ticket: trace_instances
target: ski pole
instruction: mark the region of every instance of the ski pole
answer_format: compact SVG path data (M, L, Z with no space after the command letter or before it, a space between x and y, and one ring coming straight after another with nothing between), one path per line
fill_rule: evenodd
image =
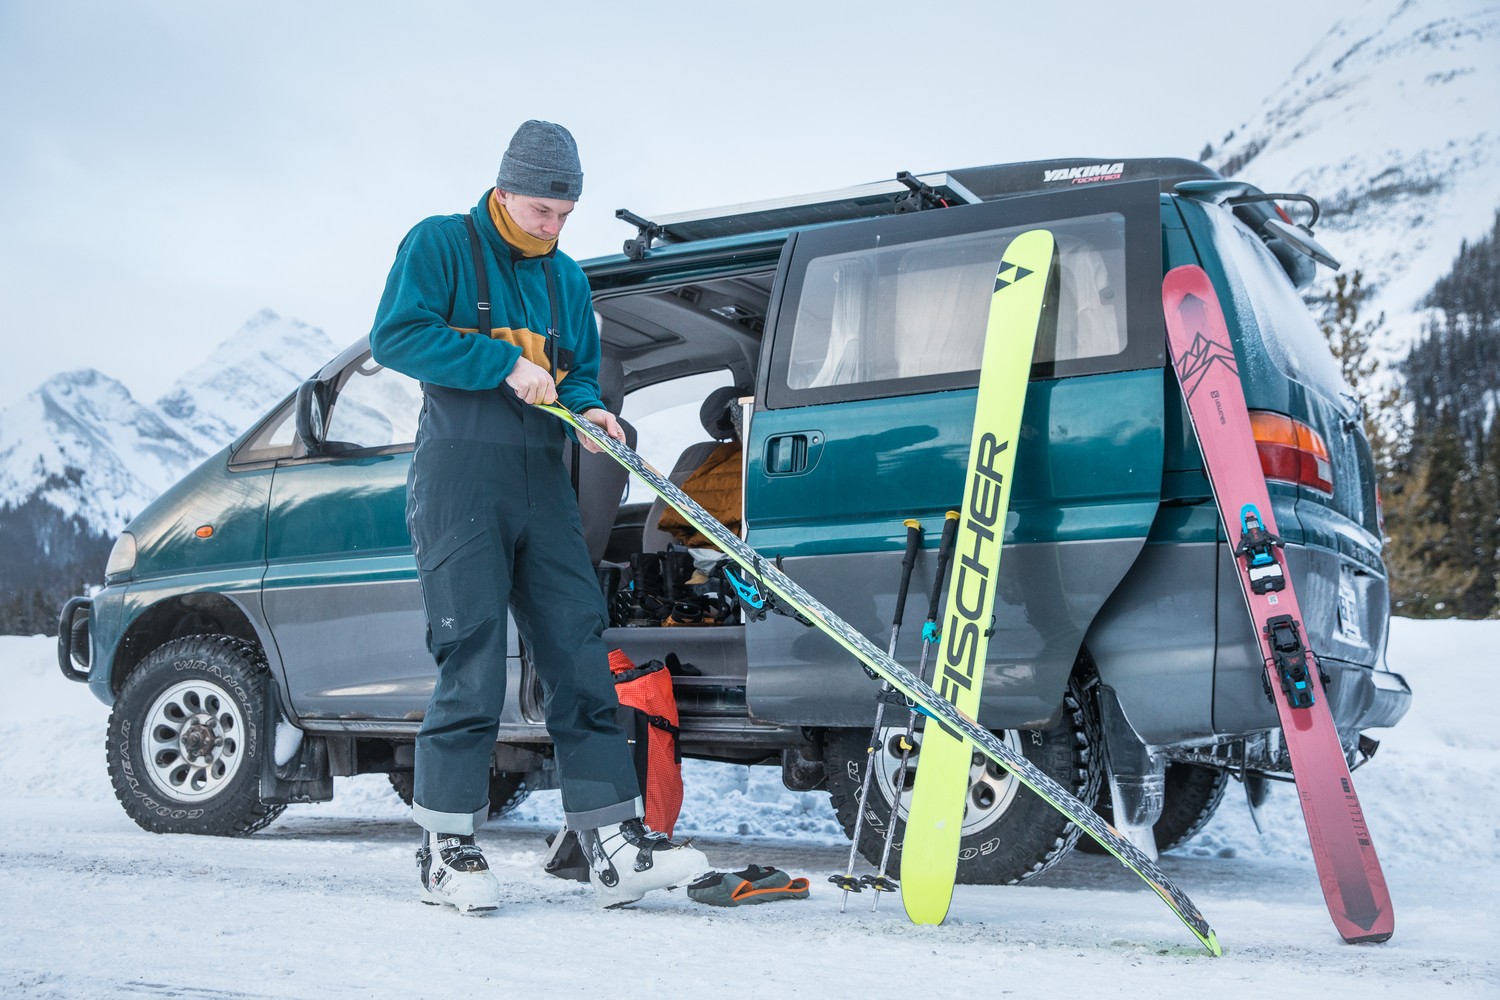
M918 712L910 711L906 730L900 742L900 758L893 786L893 796L890 817L887 823L878 871L875 876L865 876L864 882L876 891L871 912L877 908L881 892L895 891L897 883L886 875L892 845L895 824L904 787L910 754L914 746L914 733ZM954 546L959 518L958 510L947 511L939 547L927 618L923 628L921 652L917 676L924 679L928 651L938 640L940 633L937 621L944 580Z
M845 874L830 876L829 881L843 889L842 913L846 906L849 893L861 891L861 882L852 876L869 795L877 752L880 746L882 721L886 701L893 689L888 682L883 682L877 699L877 711L867 751L867 760L856 815L849 858ZM894 658L912 571L922 538L923 529L916 519L908 519L903 522L907 530L906 544L887 654Z

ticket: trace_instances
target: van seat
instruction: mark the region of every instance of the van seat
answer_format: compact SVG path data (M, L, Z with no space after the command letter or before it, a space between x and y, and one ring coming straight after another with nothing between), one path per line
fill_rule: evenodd
M708 395L700 409L700 419L710 439L691 444L681 452L668 475L669 480L679 486L723 443L736 437L730 417L731 410L738 407L739 398L750 394L751 390L737 386L726 386L716 389ZM642 552L663 552L676 540L673 535L659 528L660 518L667 508L665 501L657 497L650 507L642 531Z

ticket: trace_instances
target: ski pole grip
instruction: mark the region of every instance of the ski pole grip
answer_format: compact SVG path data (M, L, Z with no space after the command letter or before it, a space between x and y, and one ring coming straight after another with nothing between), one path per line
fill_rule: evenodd
M893 619L893 628L899 628L902 622L913 568L921 544L923 532L920 522L915 519L908 519L903 522L907 529L906 547L902 563L902 572Z
M928 621L935 621L938 615L945 573L954 547L960 516L957 510L949 510L946 514L940 541L934 580L929 603Z

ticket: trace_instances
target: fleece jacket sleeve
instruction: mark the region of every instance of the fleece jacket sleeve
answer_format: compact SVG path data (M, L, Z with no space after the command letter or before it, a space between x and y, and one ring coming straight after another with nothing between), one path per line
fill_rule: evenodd
M563 330L572 330L573 366L558 386L559 403L574 412L581 413L593 408L603 408L598 382L600 359L600 339L587 280L575 267L562 295L566 308Z
M380 364L427 383L465 390L483 390L500 386L521 354L520 348L504 341L458 332L448 324L456 294L465 293L469 284L464 268L473 266L461 257L462 245L443 230L451 223L436 217L417 224L402 242L387 280L370 335L373 358Z

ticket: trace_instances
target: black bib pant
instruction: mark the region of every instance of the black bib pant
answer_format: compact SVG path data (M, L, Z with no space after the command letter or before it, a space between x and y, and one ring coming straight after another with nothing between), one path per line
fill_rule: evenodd
M583 536L577 503L562 456L566 436L560 421L520 401L509 387L469 392L424 383L424 404L409 476L407 516L430 630L429 647L439 668L436 684L416 742L413 814L422 827L440 833L471 833L487 820L490 762L506 692L508 607L543 686L546 726L554 744L568 826L578 831L641 816L640 792L626 738L616 720L617 702L602 635L607 613Z

